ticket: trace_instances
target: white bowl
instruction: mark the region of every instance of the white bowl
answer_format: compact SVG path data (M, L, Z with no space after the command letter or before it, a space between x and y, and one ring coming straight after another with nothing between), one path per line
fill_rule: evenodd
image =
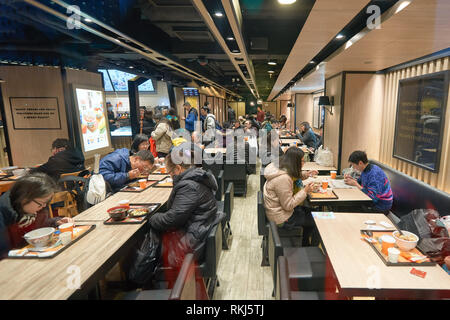
M37 248L40 248L45 247L49 244L53 237L53 233L55 232L55 228L49 227L45 227L47 228L42 228L34 230L29 232L24 235L24 239L31 245Z
M419 240L419 237L413 233L406 231L402 230L403 235L412 236L417 240L413 241L409 241L398 238L399 234L400 235L398 231L393 232L393 237L394 237L396 241L396 245L398 246L401 251L409 251L415 248L416 247Z
M20 177L26 174L27 170L26 172L26 169L14 169L16 170L12 170L12 174L17 177Z

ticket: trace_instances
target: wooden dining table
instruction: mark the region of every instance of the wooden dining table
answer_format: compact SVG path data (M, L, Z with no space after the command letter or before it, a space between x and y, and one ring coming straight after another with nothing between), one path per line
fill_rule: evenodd
M297 138L291 139L281 138L280 141L281 145L291 145L297 143L298 145L302 145L302 141L301 140Z
M337 169L333 166L323 166L313 161L309 162L305 162L302 166L302 170L315 170L319 171L319 174L329 174L331 170L332 171L337 171Z
M410 273L412 266L387 266L370 245L366 241L361 239L360 230L368 228L364 221L373 220L378 227L382 221L393 224L384 214L351 213L333 212L334 218L321 218L315 217L314 220L319 232L326 253L331 263L333 271L338 282L338 289L341 294L347 297L361 296L383 298L429 299L450 298L450 276L439 266L422 266L418 264L414 268L426 272L425 278L418 277Z
M142 192L138 193L119 192L100 203L90 208L74 218L77 225L97 225L94 229L58 255L49 259L3 259L0 263L0 299L5 300L15 299L22 300L34 300L75 299L84 298L119 260L128 254L145 232L145 222L141 224L106 225L102 222L108 218L107 209L118 204L120 200L128 199L133 203L145 203L152 202L166 203L172 188L156 188L152 187Z

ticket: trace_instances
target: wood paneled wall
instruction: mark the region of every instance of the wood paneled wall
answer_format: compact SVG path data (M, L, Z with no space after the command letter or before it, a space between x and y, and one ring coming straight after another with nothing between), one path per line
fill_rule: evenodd
M68 138L68 133L66 117L64 93L63 88L60 68L46 67L8 66L0 67L0 78L6 81L2 86L3 103L5 108L5 119L8 129L8 134L12 157L12 165L21 166L33 166L37 164L46 162L51 154L51 144L57 138ZM59 116L61 120L61 129L47 130L15 130L13 126L10 103L10 97L56 97L58 101Z
M295 95L296 99L296 126L299 127L299 124L305 121L309 122L312 128L313 122L313 95L311 94L297 94Z
M398 92L399 80L446 70L450 70L450 57L443 58L389 73L386 76L385 87L384 106L382 114L382 120L380 154L379 161L393 168L411 176L443 191L450 193L450 94L446 111L441 154L439 173L433 173L413 165L392 157L393 149L396 116Z
M344 78L344 74L342 73L338 75L333 77L326 80L325 85L325 95L329 96L334 98L333 115L328 112L325 113L324 134L323 142L324 147L327 147L333 154L333 162L334 166L338 167L340 137L341 117L341 112L342 108L341 103L343 82Z
M361 150L365 151L370 159L378 159L381 139L382 110L384 93L384 82L385 76L381 74L358 74L346 73L345 77L344 120L343 118L341 168L348 167L348 159L351 153L356 150Z

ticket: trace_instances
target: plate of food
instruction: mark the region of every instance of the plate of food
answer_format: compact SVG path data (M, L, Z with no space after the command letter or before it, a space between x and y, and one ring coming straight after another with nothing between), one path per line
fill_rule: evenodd
M167 178L166 178L162 180L157 183L156 183L154 187L173 187L173 180L169 177Z
M119 191L124 192L141 192L147 189L157 182L157 180L149 180L144 182L145 184L145 188L141 188L141 185L139 181L136 181L128 184L123 188Z
M131 224L140 224L144 222L150 214L155 212L161 205L161 203L137 203L133 204L129 204L129 208L126 208L126 213L124 218L119 220L115 220L111 217L104 221L105 226L106 225Z

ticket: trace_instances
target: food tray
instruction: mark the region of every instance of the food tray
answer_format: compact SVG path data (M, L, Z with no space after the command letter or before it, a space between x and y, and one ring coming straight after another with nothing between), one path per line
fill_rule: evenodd
M158 188L173 188L173 182L166 182L164 181L168 178L164 179L155 183L153 187Z
M155 212L161 207L161 203L136 203L134 204L130 204L130 209L138 208L143 207L149 209L149 213L143 216L139 217L129 217L127 216L124 220L116 221L114 221L111 217L104 221L105 226L106 225L113 225L134 224L142 224L149 216L151 214Z
M126 186L121 189L120 188L120 192L136 192L138 193L143 191L151 187L156 183L159 182L156 180L146 181L147 185L147 187L143 189L140 189L142 188L132 186L132 184L140 184L137 181L132 183L127 184Z
M338 199L338 197L334 192L333 190L327 190L327 192L326 193L316 192L309 193L308 196L309 200L321 200L334 199Z
M397 263L393 263L388 261L388 257L383 253L381 251L381 245L378 240L378 238L384 235L388 235L392 236L392 233L397 230L388 230L378 231L370 230L364 229L366 230L361 230L361 235L365 232L372 232L372 237L378 242L374 243L371 243L365 240L364 241L368 243L375 251L377 254L385 264L387 266L410 266L414 267L421 266L433 266L437 265L428 258L425 262L412 262L402 256L401 254L406 252L400 250L397 246L395 246L401 253L399 256ZM416 254L420 255L425 256L417 247L408 252Z
M29 252L22 256L7 256L6 259L49 259L53 258L77 242L87 234L97 227L94 223L93 225L74 225L74 233L76 233L73 240L69 244L65 246L61 244L53 248L44 249L44 252L33 252L29 251ZM26 249L33 248L33 245L28 245L18 250L11 250L12 251L16 251L20 252ZM58 236L54 236L54 237L50 246L56 244L58 240ZM54 254L46 254L52 252Z
M0 174L0 181L5 180L11 180L8 178L15 176L12 174Z
M168 177L170 177L170 175L168 174L155 174L151 173L153 174L148 175L148 177L146 177L146 179L151 180L159 181L164 179Z

